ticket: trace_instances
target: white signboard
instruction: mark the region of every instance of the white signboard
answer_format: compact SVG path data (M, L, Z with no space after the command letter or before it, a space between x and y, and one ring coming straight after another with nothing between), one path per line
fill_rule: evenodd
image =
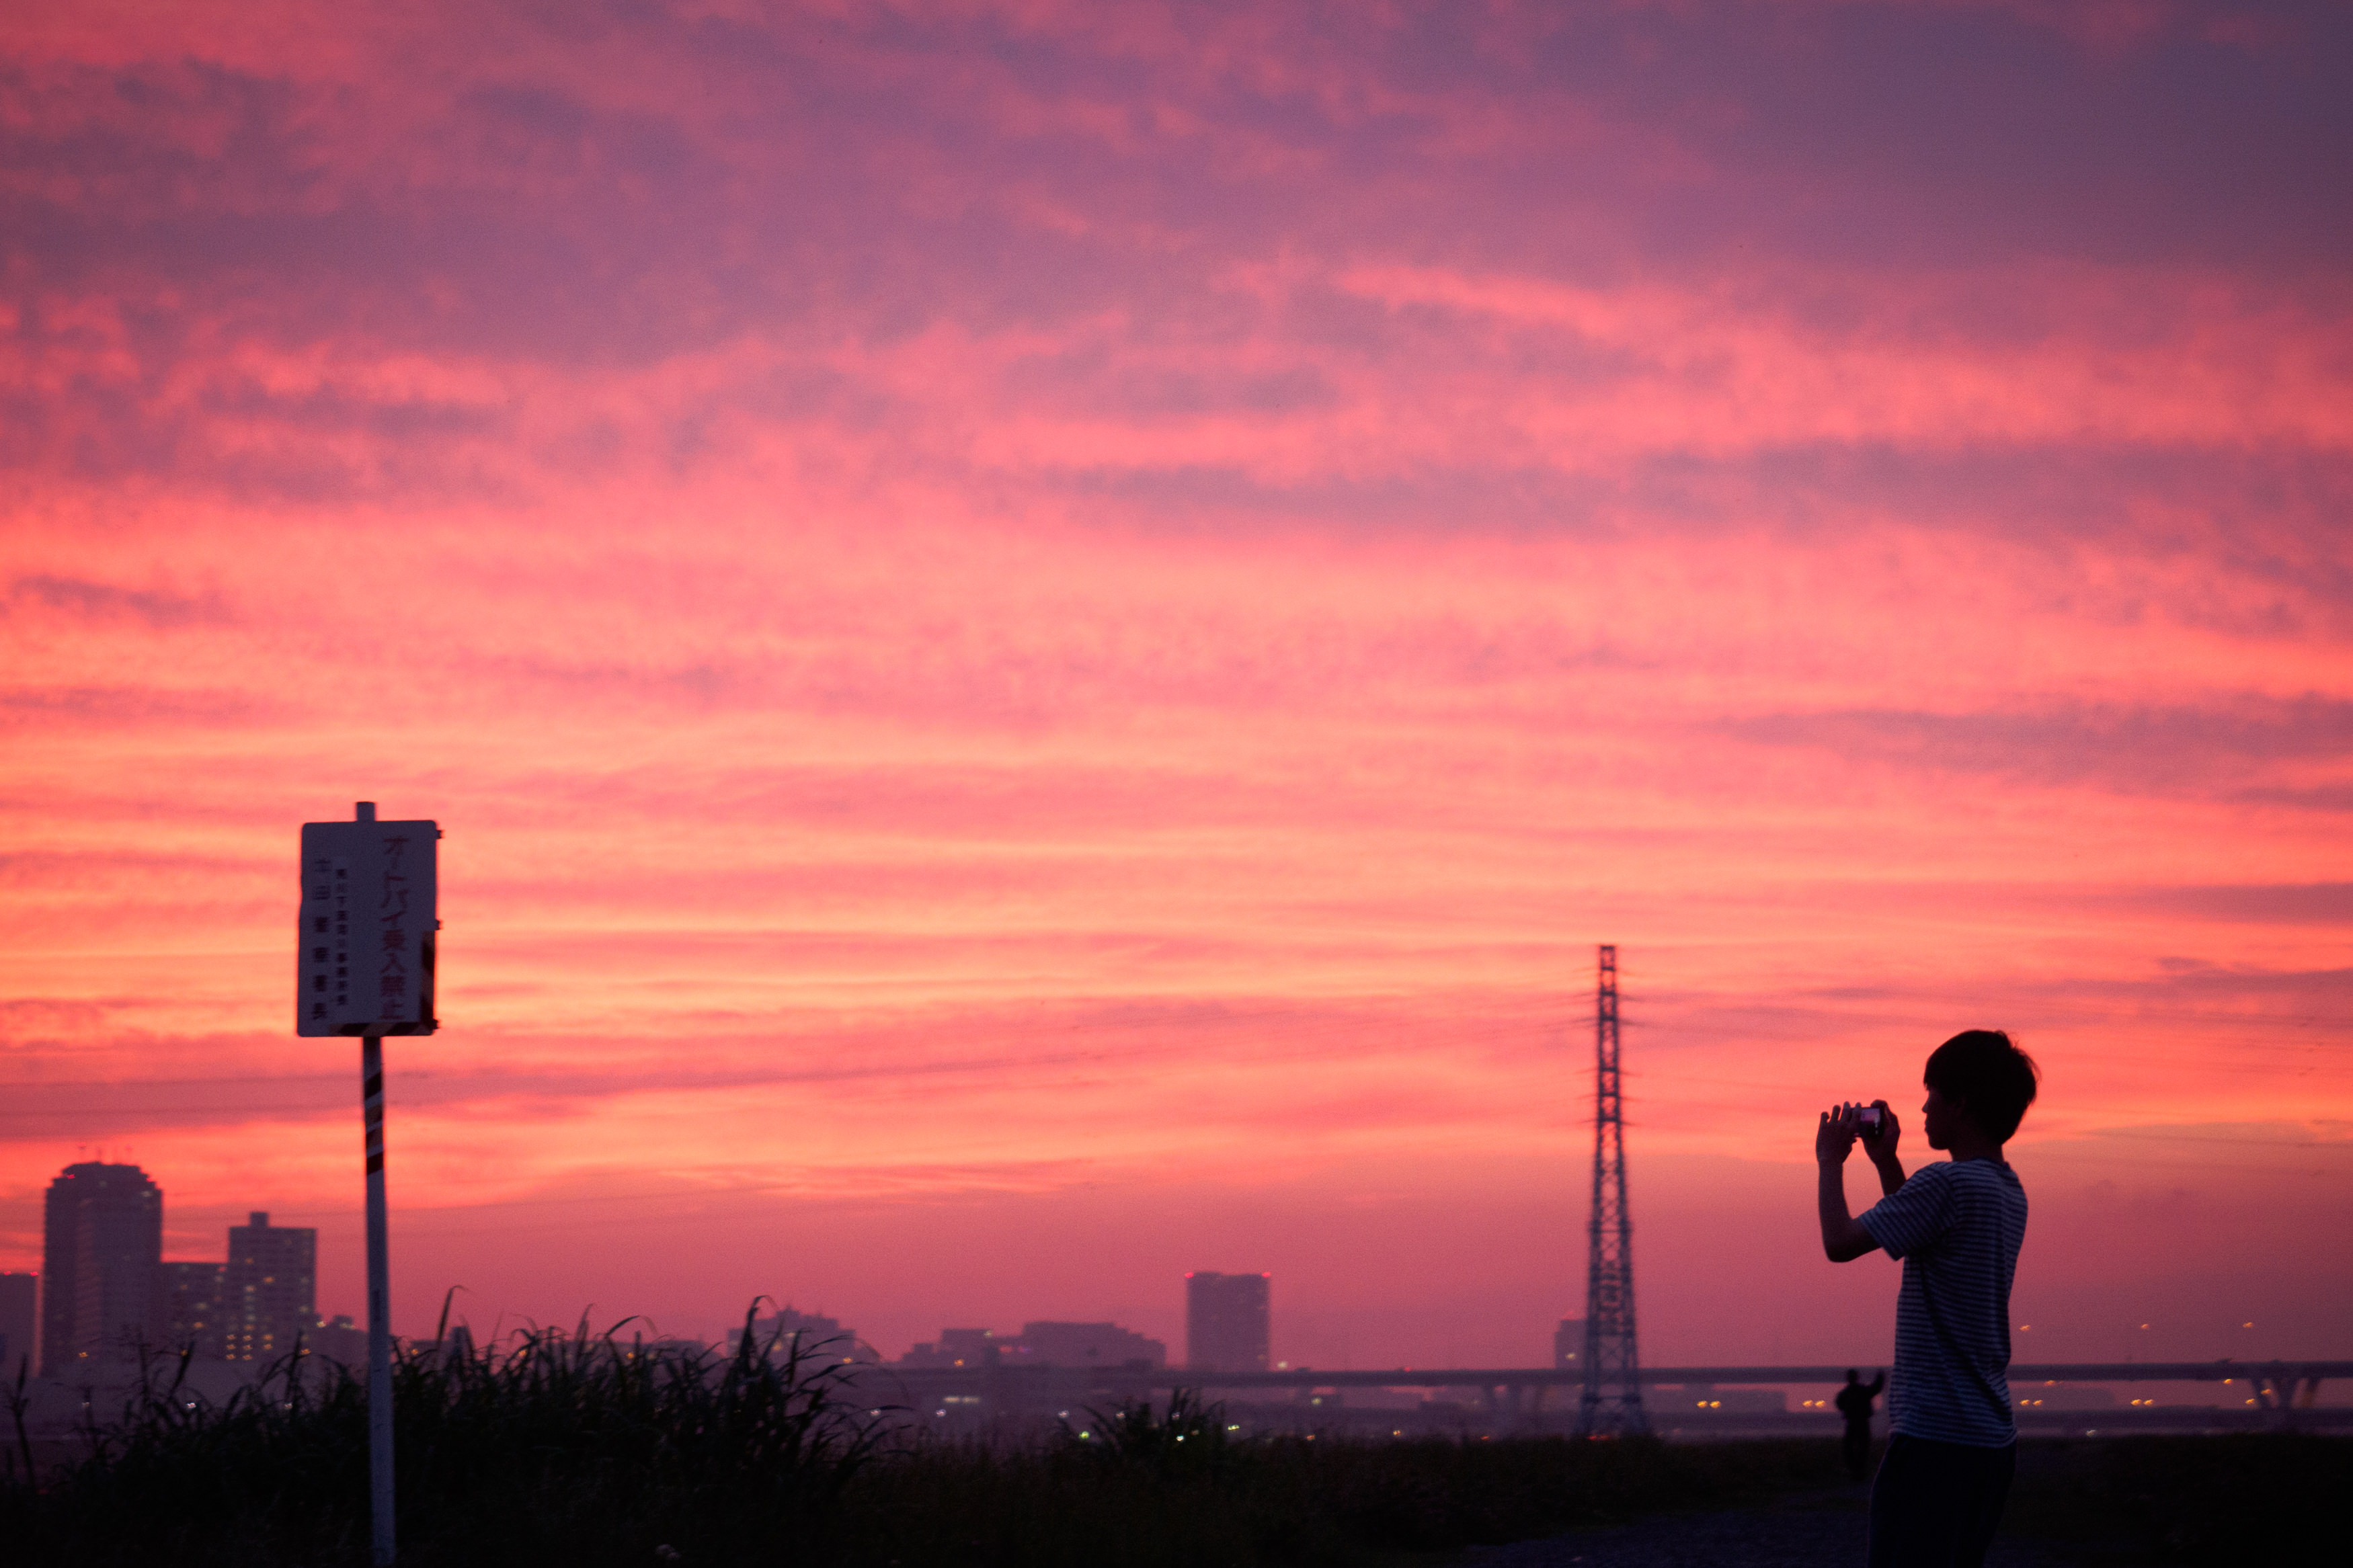
M298 1036L428 1035L438 1028L434 1007L437 846L440 832L433 821L306 822L301 828L301 892L297 1004Z

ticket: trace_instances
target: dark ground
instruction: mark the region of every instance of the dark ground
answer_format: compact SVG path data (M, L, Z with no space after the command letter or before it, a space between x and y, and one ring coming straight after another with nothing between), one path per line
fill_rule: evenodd
M1864 1488L1788 1498L1773 1507L1660 1517L1628 1526L1574 1532L1546 1539L1471 1550L1461 1559L1463 1568L1828 1568L1864 1563L1867 1541ZM2092 1561L2052 1543L2000 1539L1989 1561L1989 1568L2076 1568Z
M2017 1479L1989 1563L1995 1568L2267 1567L2344 1560L2348 1497L2353 1497L2353 1443L2340 1437L2248 1435L2215 1437L2030 1440L2021 1445ZM1833 1568L1866 1561L1867 1487L1795 1487L1774 1500L1741 1508L1655 1514L1621 1526L1589 1529L1463 1552L1463 1568Z

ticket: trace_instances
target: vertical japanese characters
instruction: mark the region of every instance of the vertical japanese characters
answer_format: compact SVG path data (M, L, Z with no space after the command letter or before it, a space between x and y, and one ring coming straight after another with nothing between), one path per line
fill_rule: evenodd
M301 999L304 1024L331 1026L315 1032L332 1032L332 1024L350 1014L350 940L351 865L347 858L328 855L306 855L305 898L301 920L305 961Z
M408 949L410 882L405 869L409 841L407 835L388 835L380 839L380 896L376 906L381 949L378 1017L411 1021L416 1016Z

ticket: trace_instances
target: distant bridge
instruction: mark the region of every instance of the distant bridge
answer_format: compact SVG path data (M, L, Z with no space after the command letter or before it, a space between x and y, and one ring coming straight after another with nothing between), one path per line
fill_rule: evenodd
M860 1373L884 1373L939 1392L981 1392L987 1387L1031 1384L1086 1391L1145 1391L1206 1387L1229 1392L1261 1388L1304 1391L1356 1387L1409 1388L1535 1389L1583 1385L1582 1369L1531 1368L1452 1369L1407 1367L1361 1370L1297 1368L1269 1372L1206 1372L1180 1368L1020 1366L941 1368L875 1366ZM2326 1380L2353 1378L2353 1361L2242 1361L2223 1360L2189 1363L2126 1362L2068 1363L2013 1363L2007 1374L2013 1383L2244 1382L2274 1389L2316 1388ZM1888 1364L1883 1361L1858 1360L1848 1363L1786 1366L1731 1365L1641 1368L1639 1377L1646 1384L1754 1385L1842 1384L1849 1366L1867 1370Z
M1250 1391L1294 1394L1356 1389L1475 1390L1479 1403L1492 1416L1540 1421L1551 1395L1564 1407L1585 1381L1582 1369L1532 1368L1286 1369L1263 1373L1214 1372L1131 1364L1112 1367L1000 1366L934 1368L869 1365L857 1368L856 1384L871 1396L910 1406L937 1406L940 1415L961 1405L975 1414L1038 1411L1103 1398L1139 1398L1181 1387L1213 1390L1220 1397L1247 1399ZM2353 1361L2194 1362L2013 1363L2007 1375L2021 1389L2045 1384L2197 1383L2244 1384L2249 1394L2234 1419L2277 1425L2316 1419L2334 1424L2330 1412L2306 1418L2324 1381L2353 1378ZM1639 1380L1651 1385L1713 1386L1842 1384L1849 1364L1866 1371L1886 1363L1860 1360L1852 1363L1806 1365L1715 1365L1642 1368ZM2133 1422L2158 1413L2118 1411L2106 1419ZM1792 1412L1791 1419L1812 1421L1815 1416Z

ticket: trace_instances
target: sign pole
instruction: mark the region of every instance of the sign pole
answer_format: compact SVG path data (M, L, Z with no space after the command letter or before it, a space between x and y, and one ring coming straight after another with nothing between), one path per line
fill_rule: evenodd
M388 1287L388 1249L384 1128L384 1068L381 1035L371 1033L363 1036L362 1067L365 1141L365 1204L369 1377L368 1402L373 1563L375 1568L388 1568L396 1562L394 1458ZM355 815L360 821L375 821L375 803L358 803Z
M394 1457L388 1293L388 1253L384 1135L384 1074L381 1036L364 1036L362 1061L366 1152L366 1243L369 1380L367 1401L373 1536L372 1560L376 1568L387 1568L395 1563Z
M368 1361L366 1392L373 1564L389 1568L396 1561L395 1464L385 1133L385 1037L432 1036L439 1028L433 1001L438 943L438 824L428 819L382 821L373 802L356 802L353 821L302 823L295 997L296 1037L361 1040L364 1130Z

